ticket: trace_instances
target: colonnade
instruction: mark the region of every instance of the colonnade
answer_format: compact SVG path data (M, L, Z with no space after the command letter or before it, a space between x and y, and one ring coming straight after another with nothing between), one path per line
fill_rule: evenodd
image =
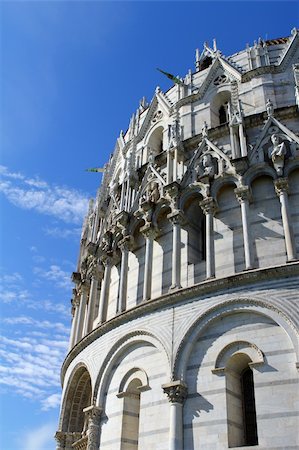
M105 322L107 313L112 266L120 259L115 259L115 254L111 251L101 253L101 264L96 266L92 273L91 279L80 281L73 302L73 319L70 345L71 347L96 326ZM215 277L215 267L214 218L217 211L217 202L212 196L198 202L205 216L205 230L206 280ZM181 229L187 221L183 211L173 208L171 212L167 215L167 219L172 223L172 281L170 290L181 289ZM250 234L249 206L251 198L249 186L239 186L233 190L240 205L242 225L244 252L244 270L254 269L255 264L252 250L253 246L252 238ZM282 223L286 248L287 262L294 261L297 257L295 244L290 221L290 215L288 203L288 182L286 178L280 178L274 181L275 191L280 200ZM125 234L118 244L121 253L120 262L120 272L117 304L115 313L119 314L125 311L127 307L128 271L129 252L134 250L133 236ZM152 286L153 251L154 241L159 235L159 229L147 220L144 226L139 229L145 239L145 259L143 285L143 301L151 300ZM99 302L97 306L99 284L100 288ZM98 305L97 317L95 319L95 310Z

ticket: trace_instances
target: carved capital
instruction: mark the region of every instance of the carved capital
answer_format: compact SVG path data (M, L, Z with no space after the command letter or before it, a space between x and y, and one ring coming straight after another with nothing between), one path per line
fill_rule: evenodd
M80 272L73 272L71 276L72 281L76 284L79 284L81 281L81 276Z
M184 225L186 222L186 218L182 210L176 210L167 215L167 219L174 225Z
M168 397L168 400L172 403L178 403L183 404L184 401L187 395L187 385L183 382L181 380L177 380L163 385L162 386L164 393L166 393Z
M115 218L117 228L121 229L119 230L123 230L125 229L127 225L129 220L129 216L128 212L124 211L121 211Z
M91 406L84 408L83 411L85 415L85 417L89 420L94 420L98 421L99 420L102 413L102 408L98 407L94 405L91 405Z
M121 250L122 251L130 251L132 250L134 245L134 241L133 236L129 235L128 235L119 241L118 246Z
M250 201L251 197L250 188L249 190L248 186L241 186L235 189L234 190L235 194L239 203L241 203L247 200Z
M211 197L207 197L199 203L199 204L203 211L205 215L210 214L214 215L216 213L217 209L216 201Z
M61 431L57 431L54 436L57 443L57 445L56 449L59 450L63 450L65 447L66 437L66 433Z
M144 226L140 228L140 232L144 235L144 237L151 239L151 240L155 240L159 233L158 229L150 224L145 224Z
M87 251L89 255L95 256L97 251L98 245L92 242L89 242L86 247Z
M277 195L280 196L283 192L288 193L288 187L289 189L288 183L288 179L286 178L280 178L276 180L275 179L274 184L275 190Z

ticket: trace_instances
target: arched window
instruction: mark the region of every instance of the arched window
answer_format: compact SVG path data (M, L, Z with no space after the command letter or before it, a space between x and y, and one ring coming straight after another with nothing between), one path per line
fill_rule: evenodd
M225 372L226 374L226 397L227 413L228 435L228 447L237 447L258 445L258 441L256 415L253 373L249 365L251 361L248 355L242 353L238 353L230 358L227 364Z
M255 403L253 373L251 368L247 367L242 373L240 379L241 379L242 401L243 410L244 430L244 435L245 445L258 445L257 432L256 412Z
M227 104L225 104L220 106L218 116L219 114L219 125L224 124L228 122L227 108Z
M217 127L228 122L228 106L231 100L231 93L227 89L223 91L219 92L215 95L210 104L210 114L211 114L210 118L211 128Z
M264 364L264 357L262 352L256 345L249 342L240 340L231 343L222 349L217 358L215 364L215 368L212 372L218 375L225 375L225 381L227 422L228 448L258 445L258 435L256 414L254 380L252 367Z
M121 443L120 450L138 450L140 411L141 392L149 389L147 375L142 369L132 368L125 376L120 383L119 392L117 395L118 398L123 399L123 411L121 433Z
M140 391L139 389L142 385L139 379L135 378L130 382L124 395L123 414L121 437L121 450L138 450L139 421L140 409Z

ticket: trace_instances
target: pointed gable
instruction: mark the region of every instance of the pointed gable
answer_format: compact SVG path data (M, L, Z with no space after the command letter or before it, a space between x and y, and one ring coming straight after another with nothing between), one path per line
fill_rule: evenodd
M146 116L142 124L137 136L137 142L141 141L145 136L149 129L158 121L165 117L169 117L172 105L172 104L163 92L162 92L159 87L156 90L155 94L147 111Z
M253 149L249 153L249 159L252 163L263 162L267 157L267 151L271 144L271 136L276 133L281 139L289 142L289 155L294 157L298 156L299 143L299 138L290 130L278 120L271 116L267 120Z

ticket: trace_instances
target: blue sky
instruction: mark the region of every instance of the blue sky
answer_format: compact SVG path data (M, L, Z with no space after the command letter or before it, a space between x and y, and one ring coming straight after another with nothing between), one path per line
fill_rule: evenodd
M0 295L1 321L0 362L0 448L4 450L48 450L56 448L53 436L58 423L60 390L59 369L66 352L70 324L71 272L75 270L81 226L89 198L95 195L100 179L100 175L83 171L88 167L102 166L107 160L121 129L125 130L143 95L150 101L158 84L165 91L172 83L157 71L156 66L181 77L194 67L195 48L215 38L221 51L226 55L234 53L260 37L265 39L290 35L291 28L298 25L298 2L263 1L133 2L43 2L1 2L0 144L1 159L0 176L1 226Z

